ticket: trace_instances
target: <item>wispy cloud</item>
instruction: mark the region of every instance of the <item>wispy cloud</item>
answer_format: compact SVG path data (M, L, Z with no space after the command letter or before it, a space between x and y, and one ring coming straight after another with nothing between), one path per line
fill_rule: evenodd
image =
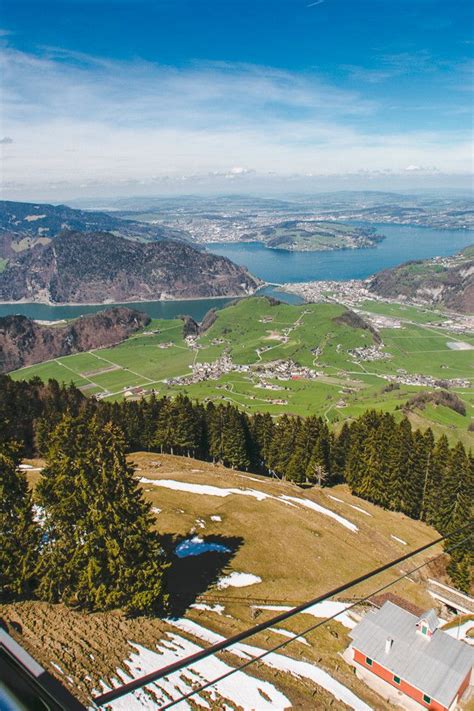
M468 137L462 133L370 131L367 124L377 119L383 129L383 115L387 107L368 99L361 91L341 89L314 72L294 72L270 67L228 62L198 63L179 68L142 61L113 61L46 46L39 54L29 54L7 47L0 52L0 61L4 79L2 89L4 144L16 140L5 173L5 184L12 186L43 181L52 186L106 184L135 181L146 184L158 181L208 175L228 181L250 179L257 175L324 174L352 173L364 169L371 171L404 171L405 166L439 165L441 170L458 171L468 170Z

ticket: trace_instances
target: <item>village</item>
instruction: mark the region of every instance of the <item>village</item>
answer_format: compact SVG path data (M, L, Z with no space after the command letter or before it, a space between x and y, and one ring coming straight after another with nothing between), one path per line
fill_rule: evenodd
M203 362L195 363L190 366L192 371L190 374L167 379L165 383L172 386L181 385L189 385L208 380L217 380L223 376L233 373L255 374L258 379L257 387L270 390L280 390L279 386L268 382L269 378L284 381L304 379L313 380L323 374L308 367L299 366L291 360L279 360L267 362L261 362L250 365L243 365L235 364L229 354L225 354L212 362Z

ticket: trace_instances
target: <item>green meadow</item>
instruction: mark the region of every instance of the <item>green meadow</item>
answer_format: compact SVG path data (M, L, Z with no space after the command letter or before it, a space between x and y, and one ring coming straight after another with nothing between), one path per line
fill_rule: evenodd
M364 311L403 319L401 328L380 328L385 358L381 360L355 360L350 350L372 346L375 341L370 330L351 326L339 320L346 308L337 304L272 305L265 297L253 297L234 303L219 311L213 325L197 339L197 349L189 346L183 336L182 320L153 320L146 329L116 346L60 358L15 371L10 375L15 379L54 378L62 382L74 382L85 394L113 400L129 397L140 397L154 390L161 395L182 392L202 401L232 402L248 412L267 411L276 416L286 413L301 415L318 414L335 423L357 416L369 408L378 408L403 416L403 407L408 399L427 387L401 383L390 389L387 378L421 374L440 380L455 379L473 379L474 359L472 350L454 350L448 347L448 342L459 341L474 345L474 335L454 335L433 324L433 314L425 309L375 302L363 302ZM452 442L457 437L472 447L474 436L467 428L474 412L474 396L469 387L457 387L453 389L466 405L466 415L461 415L446 407L431 404L408 414L413 423L421 427L431 426L437 434L446 433ZM320 375L315 379L279 380L269 374L264 380L278 389L258 388L260 380L251 367L278 360L293 360L297 365L315 369ZM190 384L168 384L166 380L191 374L193 364L213 362L226 353L235 364L251 366L248 371L226 373L217 378ZM436 316L436 323L441 324L443 318Z

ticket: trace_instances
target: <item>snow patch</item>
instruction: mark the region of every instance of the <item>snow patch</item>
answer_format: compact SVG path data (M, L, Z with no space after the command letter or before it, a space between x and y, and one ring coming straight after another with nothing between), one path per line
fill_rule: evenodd
M295 634L289 630L277 628L269 628L269 631L271 631L277 634L279 634L286 637L294 639L295 638ZM306 639L303 637L298 637L297 640L298 641L303 644L310 646Z
M152 507L151 510L154 514L159 515L157 514L161 513L162 509L161 509L157 507Z
M474 638L467 636L468 632L474 628L474 620L469 620L455 627L452 627L448 629L442 629L442 631L456 639L463 640L469 644L474 646Z
M403 545L407 545L407 542L402 539L398 538L398 537L391 534L391 538L396 541Z
M219 515L211 515L210 518L212 521L217 522L221 522L222 520L221 516Z
M346 627L352 629L356 626L357 622L352 619L346 611L350 604L330 600L326 600L315 604L299 614L308 614L321 619L332 617L338 615L335 619ZM253 605L253 609L258 609L276 611L290 611L292 608L288 606L266 605Z
M193 610L194 609L205 611L213 612L220 615L223 615L225 608L224 606L219 604L213 605L209 605L205 603L195 603L190 606Z
M228 587L243 587L253 585L262 582L262 579L258 576L252 574L239 572L232 572L227 576L221 577L218 581L216 586L220 589L224 589Z
M358 532L358 527L353 523L336 513L308 499L301 499L296 497L283 495L281 499L296 503L311 509L321 514L331 517L339 523L353 532Z
M176 699L192 690L194 686L218 677L234 668L213 656L194 664L189 667L112 702L107 707L116 711L141 711L159 708L171 699ZM206 690L214 701L220 697L247 711L283 711L291 706L290 701L270 683L239 671ZM118 686L125 682L135 679L189 655L201 651L202 647L176 634L169 633L166 639L157 644L157 652L130 642L133 651L124 664L128 670L117 669L116 673L120 680L113 680L113 685ZM184 711L193 708L186 700L175 706L177 711ZM193 698L202 706L209 709L207 701L198 694ZM103 692L110 689L102 680L101 685Z
M65 673L61 667L56 663L52 661L51 660L51 665L59 672L64 675L65 675Z
M337 699L356 711L373 711L370 707L345 686L331 677L328 673L311 663L296 660L286 656L274 653L270 653L260 661L270 667L297 677L308 679L325 689ZM205 628L190 620L180 619L169 623L183 631L211 644L221 641L223 637ZM231 647L232 653L245 659L251 658L260 655L264 649L240 643ZM259 711L264 708L261 702L256 707Z
M372 518L372 514L371 514L357 505L351 504L342 500L341 499L334 496L328 494L328 498L351 507L352 508Z
M365 510L358 506L349 503L348 505L352 508L366 515L367 516L372 517L372 514L371 514Z
M151 484L157 486L174 490L202 495L214 496L224 498L231 495L239 495L252 497L259 501L270 500L281 501L287 505L292 506L291 502L284 500L284 497L278 497L259 491L253 489L223 488L210 485L196 484L181 481L165 479L156 479L140 478L140 482L144 484Z

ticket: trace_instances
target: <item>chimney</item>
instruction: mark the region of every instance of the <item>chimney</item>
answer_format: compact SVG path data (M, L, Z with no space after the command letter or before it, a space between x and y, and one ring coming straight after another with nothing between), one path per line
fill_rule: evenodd
M386 641L385 642L385 654L389 654L393 644L393 640L391 637L387 637Z

